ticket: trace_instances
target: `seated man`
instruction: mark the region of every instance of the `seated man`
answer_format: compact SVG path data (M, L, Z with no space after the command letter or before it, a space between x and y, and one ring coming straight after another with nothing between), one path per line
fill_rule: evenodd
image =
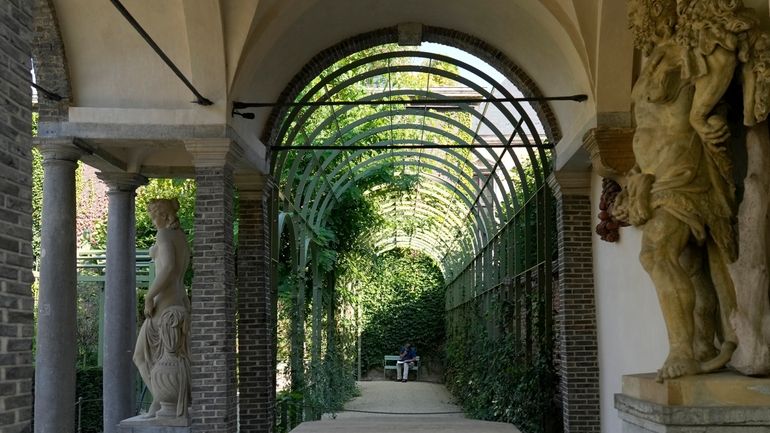
M400 360L396 362L396 367L397 375L396 380L402 382L407 382L409 370L410 366L414 366L414 362L416 358L416 350L411 343L407 343L400 351Z

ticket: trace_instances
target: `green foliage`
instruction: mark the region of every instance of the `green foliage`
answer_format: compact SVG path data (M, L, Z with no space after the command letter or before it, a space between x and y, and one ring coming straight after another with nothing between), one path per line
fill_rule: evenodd
M151 179L148 184L137 189L135 213L136 211L136 240L138 249L146 249L152 246L155 240L156 229L154 227L147 211L147 207L150 200L158 198L178 198L180 205L178 213L180 225L187 235L188 243L192 244L194 237L194 216L196 187L193 179ZM106 218L97 224L96 231L94 238L96 243L95 248L106 248L107 226Z
M103 284L95 282L79 282L77 289L78 298L77 307L77 334L78 360L79 365L84 368L97 365L99 346L100 301Z
M35 259L36 269L39 265L40 254L41 234L42 208L43 198L43 176L44 174L42 162L42 155L36 148L32 148L32 232L33 236L32 240L33 254Z
M82 406L76 416L80 416L80 425L82 433L99 433L103 431L102 404L102 369L98 367L89 367L77 369L76 390L76 395L78 399L82 399Z
M332 413L342 410L345 402L360 394L355 384L355 377L351 363L346 361L343 356L338 355L336 351L328 352L318 371L313 374L310 390L305 396L305 405L313 412L318 415L325 413Z
M398 348L408 342L412 342L423 360L438 360L443 357L444 329L444 318L443 277L432 259L415 251L396 249L374 258L369 269L363 270L370 278L357 286L357 294L363 310L362 355L362 363L364 370L381 366L383 354L398 354Z
M557 378L551 358L551 344L544 345L533 359L526 356L520 342L509 336L498 339L490 339L482 327L477 327L472 331L464 332L462 336L450 340L447 345L447 386L469 416L478 419L512 423L525 433L550 431L560 423L560 413L553 400L557 392Z

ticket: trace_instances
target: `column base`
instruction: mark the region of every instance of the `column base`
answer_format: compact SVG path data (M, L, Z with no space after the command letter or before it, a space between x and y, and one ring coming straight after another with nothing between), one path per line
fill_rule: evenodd
M615 395L615 405L623 424L623 433L757 433L770 431L770 378L753 378L726 371L719 373L686 377L667 381L660 383L655 382L655 373L623 376L623 393Z

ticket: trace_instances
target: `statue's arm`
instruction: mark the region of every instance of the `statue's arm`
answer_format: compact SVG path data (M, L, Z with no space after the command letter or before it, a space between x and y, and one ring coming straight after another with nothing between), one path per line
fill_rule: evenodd
M705 58L709 69L707 74L694 80L695 90L689 117L690 123L705 143L712 144L718 144L724 142L729 136L729 129L725 119L720 115L712 115L711 113L724 95L732 80L737 63L735 53L718 45L713 52Z

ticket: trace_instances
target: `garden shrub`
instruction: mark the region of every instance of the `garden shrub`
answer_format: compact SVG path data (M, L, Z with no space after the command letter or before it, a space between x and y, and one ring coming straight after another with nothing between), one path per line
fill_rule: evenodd
M76 398L82 398L82 406L79 411L80 421L80 426L82 429L82 433L98 433L103 431L102 405L102 368L98 367L77 368L76 385ZM76 412L76 424L78 415Z

